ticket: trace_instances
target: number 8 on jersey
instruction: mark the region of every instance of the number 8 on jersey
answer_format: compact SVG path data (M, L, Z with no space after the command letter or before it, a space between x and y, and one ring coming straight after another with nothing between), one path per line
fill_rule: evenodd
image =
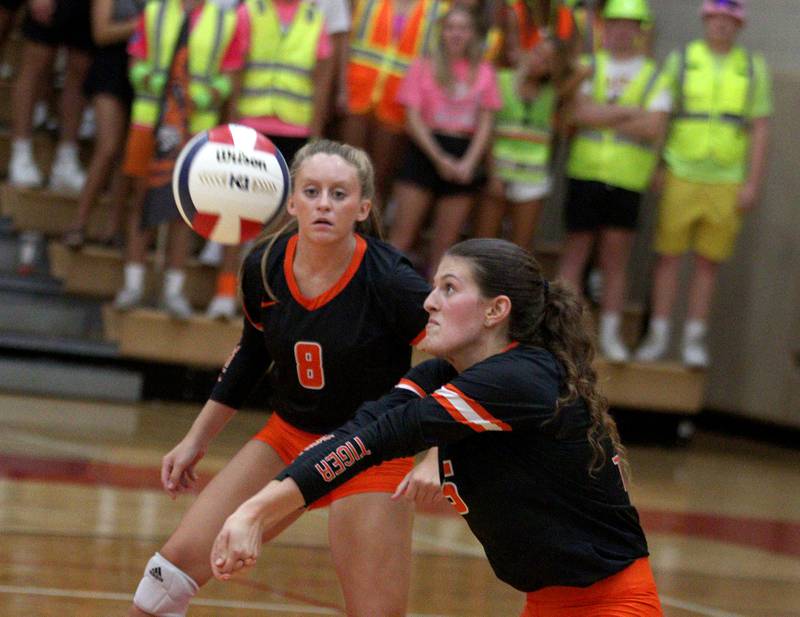
M307 341L298 341L294 347L294 352L296 364L298 380L303 387L314 390L321 390L325 385L324 371L322 364L322 348L318 343Z

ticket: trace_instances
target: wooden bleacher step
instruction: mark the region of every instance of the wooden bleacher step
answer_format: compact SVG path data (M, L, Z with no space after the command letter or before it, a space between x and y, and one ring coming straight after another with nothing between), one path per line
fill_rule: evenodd
M76 220L78 207L77 197L43 189L29 189L17 188L5 183L0 186L0 210L4 216L11 218L15 231L36 231L48 236L59 236ZM104 226L106 215L106 205L102 202L92 210L86 235L90 238L98 238Z
M122 313L110 310L114 314L107 322L106 337L114 337L118 343L120 355L125 357L206 368L221 368L238 342L241 334L241 321L225 322L210 320L198 314L185 321L177 321L161 311L146 309L138 309ZM109 316L109 308L104 313Z
M699 413L703 407L706 372L688 369L679 363L669 362L612 364L600 358L595 363L601 392L608 398L610 406L690 415Z
M124 259L119 250L89 244L78 250L72 250L57 241L50 241L48 248L52 276L61 280L67 292L96 298L111 299L122 288L124 276ZM215 293L216 269L202 264L193 259L187 263L185 289L188 300L196 309L205 309ZM154 255L149 255L147 262L147 292L150 297L156 298L161 288L162 272L156 272Z

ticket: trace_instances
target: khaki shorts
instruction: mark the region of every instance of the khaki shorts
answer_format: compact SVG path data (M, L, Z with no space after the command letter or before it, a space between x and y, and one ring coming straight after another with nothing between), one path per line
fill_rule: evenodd
M663 194L659 206L659 213L654 244L655 251L664 255L680 255L690 250L714 262L722 262L731 258L742 223L742 215L738 208L738 197L741 184L711 184L685 181L667 172Z

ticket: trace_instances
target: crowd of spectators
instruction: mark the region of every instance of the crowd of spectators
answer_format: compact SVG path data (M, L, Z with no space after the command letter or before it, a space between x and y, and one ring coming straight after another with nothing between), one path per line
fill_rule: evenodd
M603 283L599 303L599 348L613 362L660 360L668 352L680 257L689 251L694 263L681 349L685 365L707 367L706 324L719 265L731 256L743 214L756 204L763 183L772 88L764 59L735 42L747 19L745 0L705 0L699 5L704 37L674 52L661 67L651 56L655 20L645 0L139 0L1 0L0 44L20 22L24 45L13 78L9 184L78 194L78 216L62 237L65 245L78 250L85 242L89 214L106 190L111 196L105 232L93 240L125 251L125 281L114 303L122 311L145 303L144 259L157 225L169 226L165 275L159 306L181 320L193 312L184 292L186 259L194 252L218 269L216 293L207 313L226 320L236 315L236 277L241 251L196 243L172 206L168 178L179 149L193 134L226 121L247 124L271 138L288 160L310 139L329 136L366 149L375 163L377 196L388 241L407 253L421 272L429 274L444 251L461 237L502 235L531 250L542 207L563 209L566 232L558 275L581 292L590 266L600 271ZM636 353L628 349L621 334L629 262L644 194L662 191L654 249L658 255L647 336ZM49 174L35 161L32 135L38 103L54 100L53 65L58 64L58 142ZM91 109L95 125L93 154L85 170L79 158L78 140L85 108ZM566 175L563 204L550 199L557 173ZM568 148L564 170L554 164L558 147Z

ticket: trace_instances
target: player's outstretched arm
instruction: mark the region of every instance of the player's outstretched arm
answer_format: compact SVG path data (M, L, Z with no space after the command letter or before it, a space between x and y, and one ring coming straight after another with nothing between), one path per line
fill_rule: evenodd
M305 500L293 479L287 478L282 481L272 481L255 495L246 501L227 518L213 545L211 553L211 565L214 576L220 580L228 580L233 575L254 565L259 555L264 530L278 524L295 511L305 506Z

